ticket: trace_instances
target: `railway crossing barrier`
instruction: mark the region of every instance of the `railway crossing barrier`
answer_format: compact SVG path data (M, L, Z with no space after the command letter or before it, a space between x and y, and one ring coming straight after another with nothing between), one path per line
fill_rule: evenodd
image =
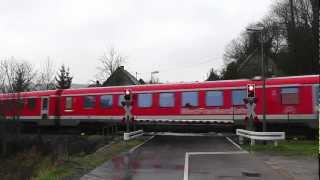
M255 144L255 140L262 140L267 141L269 140L274 141L274 146L278 147L278 140L284 140L285 138L285 132L260 132L250 131L242 129L237 129L235 134L239 136L239 143L242 144L243 144L243 138L246 138L250 139L250 144L251 146Z
M135 131L127 133L125 131L124 136L124 140L126 141L140 136L143 135L143 130L139 130Z

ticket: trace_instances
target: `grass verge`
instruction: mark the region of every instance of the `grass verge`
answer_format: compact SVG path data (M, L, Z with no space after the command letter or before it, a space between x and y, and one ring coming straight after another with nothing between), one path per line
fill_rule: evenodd
M273 143L269 143L265 145L261 144L257 144L253 146L247 145L242 145L243 148L249 151L258 152L270 153L271 154L277 155L296 156L294 155L303 156L308 156L317 157L319 152L318 148L319 146L318 142L315 139L314 141L308 140L287 140L285 141L279 141L279 143L277 147L275 147Z
M88 155L82 156L81 155L70 157L67 159L52 165L49 158L43 160L41 164L39 164L39 169L36 177L32 178L34 180L45 180L68 179L76 179L80 177L89 171L100 165L106 161L110 160L114 156L123 152L127 151L136 145L140 144L145 140L141 139L133 139L135 140L130 140L127 144L120 142L113 144L108 148Z

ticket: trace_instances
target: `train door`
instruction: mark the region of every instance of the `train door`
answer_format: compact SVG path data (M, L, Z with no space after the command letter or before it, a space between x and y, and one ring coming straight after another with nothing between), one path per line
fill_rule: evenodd
M41 100L41 116L43 120L47 120L48 119L49 103L49 97L42 97Z

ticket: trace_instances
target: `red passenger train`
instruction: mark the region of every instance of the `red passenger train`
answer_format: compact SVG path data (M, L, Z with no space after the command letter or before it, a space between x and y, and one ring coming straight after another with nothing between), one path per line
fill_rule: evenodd
M17 94L0 94L0 114L8 120L15 118L27 123L36 123L40 125L53 125L58 124L64 126L74 126L83 123L108 123L121 122L124 115L124 110L121 104L125 90L130 90L132 93L133 105L132 112L135 122L141 124L145 123L154 124L160 123L188 125L189 124L226 123L243 124L246 114L246 107L243 100L247 95L246 88L248 84L255 84L255 94L258 99L256 108L256 112L261 122L262 116L262 80L255 80L242 79L240 80L227 80L207 82L141 85L110 87L103 87L76 89L25 92ZM301 76L272 78L266 79L266 119L268 123L276 125L278 123L302 123L310 127L314 128L318 127L319 82L319 75L310 75L306 76Z

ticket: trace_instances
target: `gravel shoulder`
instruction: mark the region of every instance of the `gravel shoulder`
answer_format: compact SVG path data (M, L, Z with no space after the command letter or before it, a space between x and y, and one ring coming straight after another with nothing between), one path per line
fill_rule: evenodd
M317 157L303 156L287 156L270 154L259 152L252 153L252 155L256 157L274 170L278 172L280 174L289 178L289 179L296 180L319 180L319 161Z

